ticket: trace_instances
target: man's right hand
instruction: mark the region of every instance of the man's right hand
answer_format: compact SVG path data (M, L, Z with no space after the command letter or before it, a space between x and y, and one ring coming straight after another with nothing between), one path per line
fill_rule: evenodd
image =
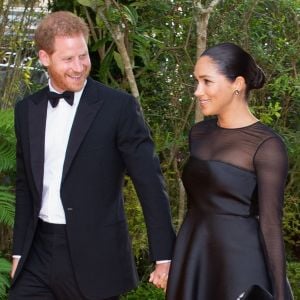
M15 258L15 256L12 260L12 264L11 273L10 275L12 279L13 278L15 274L15 272L17 268L20 258Z

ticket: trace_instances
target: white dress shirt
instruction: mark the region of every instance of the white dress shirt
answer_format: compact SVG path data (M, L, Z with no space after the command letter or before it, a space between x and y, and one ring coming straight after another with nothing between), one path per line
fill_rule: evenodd
M46 122L45 139L44 168L42 203L39 216L44 222L59 224L66 224L66 220L61 198L60 193L62 174L66 151L72 126L77 109L83 90L74 93L74 102L72 106L67 103L64 99L60 99L58 106L54 107L48 102ZM49 81L49 87L50 91L57 92L51 85L50 79Z

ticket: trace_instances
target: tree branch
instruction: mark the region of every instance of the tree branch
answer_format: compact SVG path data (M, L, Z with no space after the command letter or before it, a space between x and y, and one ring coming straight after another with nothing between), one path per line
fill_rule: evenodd
M117 47L119 53L122 59L124 66L125 73L131 90L132 95L139 101L140 101L140 97L139 92L136 81L133 71L133 69L128 52L128 49L126 48L124 36L124 32L122 32L120 25L110 24L105 15L103 11L104 10L98 9L98 13L100 17L103 21L107 29L111 34L114 41ZM111 4L111 0L106 0L107 10Z

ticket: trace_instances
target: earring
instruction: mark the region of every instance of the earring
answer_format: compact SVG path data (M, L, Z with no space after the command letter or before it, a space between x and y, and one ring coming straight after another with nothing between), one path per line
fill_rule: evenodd
M234 93L235 95L239 95L240 93L240 91L239 90L235 90Z

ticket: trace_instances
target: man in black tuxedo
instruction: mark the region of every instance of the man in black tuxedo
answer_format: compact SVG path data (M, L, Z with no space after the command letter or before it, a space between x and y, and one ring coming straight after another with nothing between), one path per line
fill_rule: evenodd
M126 171L132 179L143 208L148 233L150 257L156 264L150 279L156 286L161 287L167 276L175 236L171 222L169 205L157 157L154 154L154 147L138 104L134 98L126 93L109 88L89 78L90 62L87 45L88 33L87 25L81 19L69 12L56 12L45 17L37 28L35 38L40 61L48 69L50 85L17 103L15 110L15 124L17 143L16 213L15 218L13 250L12 284L9 296L9 300L46 300L117 299L119 295L135 287L138 281L124 213L122 191Z

